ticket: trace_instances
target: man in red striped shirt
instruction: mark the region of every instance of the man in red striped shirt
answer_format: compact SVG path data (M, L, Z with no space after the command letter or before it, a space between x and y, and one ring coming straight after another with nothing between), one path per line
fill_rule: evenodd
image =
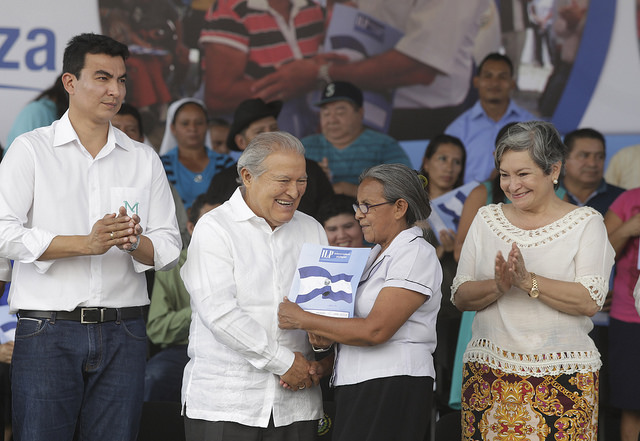
M204 48L205 80L205 100L209 111L218 114L231 114L240 102L252 97L251 88L255 81L275 71L281 66L292 61L306 59L310 61L309 68L317 70L317 65L311 60L317 53L323 39L325 20L324 10L312 0L221 0L206 14L206 23L201 33L200 42ZM288 99L283 109L280 120L282 129L299 136L312 133L317 123L317 116L313 115L303 95ZM315 82L315 74L308 76ZM315 84L311 84L306 90L312 89Z

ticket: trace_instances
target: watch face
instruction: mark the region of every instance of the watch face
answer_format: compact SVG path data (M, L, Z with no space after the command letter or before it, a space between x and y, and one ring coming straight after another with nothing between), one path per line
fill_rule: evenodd
M533 298L537 298L539 295L539 290L534 288L530 291L529 296Z

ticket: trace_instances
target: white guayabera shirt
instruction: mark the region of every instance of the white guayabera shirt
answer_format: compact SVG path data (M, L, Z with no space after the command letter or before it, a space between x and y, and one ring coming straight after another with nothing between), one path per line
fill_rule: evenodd
M279 377L292 366L295 352L300 352L309 360L313 360L313 353L305 330L279 330L277 316L278 306L289 292L303 242L328 245L323 227L311 217L297 211L290 221L272 230L264 219L254 214L244 200L238 188L228 202L206 214L198 221L188 251L187 259L181 271L182 278L191 297L192 317L188 350L189 360L183 377L182 400L189 418L211 421L230 421L253 427L267 427L271 414L276 428L299 421L318 419L322 416L321 392L319 386L297 391L288 390L279 385Z

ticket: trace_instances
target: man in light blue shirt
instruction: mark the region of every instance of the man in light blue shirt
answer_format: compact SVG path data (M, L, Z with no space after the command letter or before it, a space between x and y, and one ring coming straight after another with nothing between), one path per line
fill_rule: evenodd
M495 138L502 127L511 122L523 122L537 119L534 115L516 105L511 99L511 93L516 86L513 76L513 66L510 58L498 53L491 53L485 57L479 66L477 73L473 80L474 87L478 90L479 99L472 108L463 113L447 127L445 133L459 138L463 141L467 154L464 182L476 181L480 182L489 179L494 171L493 153L495 146Z

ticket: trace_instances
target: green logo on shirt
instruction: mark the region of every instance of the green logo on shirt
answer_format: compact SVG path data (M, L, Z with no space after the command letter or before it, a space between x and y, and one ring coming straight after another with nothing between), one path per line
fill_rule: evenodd
M136 202L133 206L129 204L129 202L125 200L124 202L124 206L128 214L129 213L134 214L138 214L138 212L139 202Z

